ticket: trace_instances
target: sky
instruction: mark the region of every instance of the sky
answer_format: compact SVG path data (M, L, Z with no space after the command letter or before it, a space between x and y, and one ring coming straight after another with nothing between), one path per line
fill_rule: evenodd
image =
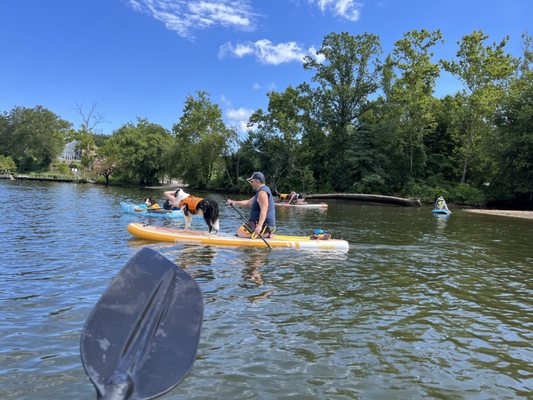
M445 42L434 49L435 60L454 57L458 49L457 41L476 30L483 30L489 37L487 44L500 41L507 35L511 36L506 50L517 57L522 54L522 33L533 33L533 0L523 0L258 0L0 0L0 112L9 112L15 105L30 108L41 105L71 123L76 130L92 109L104 119L96 125L95 132L107 134L140 117L169 129L179 121L187 96L195 96L197 91L207 91L212 102L220 106L225 123L243 133L249 115L254 111L268 106L268 91L284 91L289 86L311 81L312 72L303 70L304 55L315 56L326 34L345 32L355 35L367 32L379 35L384 57L405 32L416 29L441 30ZM437 82L435 95L440 97L460 90L460 83L445 73Z

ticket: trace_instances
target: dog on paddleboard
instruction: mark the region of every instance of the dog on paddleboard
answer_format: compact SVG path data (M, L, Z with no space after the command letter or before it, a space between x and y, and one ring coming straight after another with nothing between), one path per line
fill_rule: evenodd
M211 199L207 199L192 196L182 189L178 189L174 192L165 192L165 196L169 199L172 205L179 207L182 211L185 221L185 230L189 229L191 224L193 215L198 215L202 216L209 229L209 233L215 230L215 233L219 232L219 207L217 202Z

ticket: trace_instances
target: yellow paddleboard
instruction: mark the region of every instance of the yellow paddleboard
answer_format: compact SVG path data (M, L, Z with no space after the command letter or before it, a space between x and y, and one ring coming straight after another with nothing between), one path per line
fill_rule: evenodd
M138 238L149 240L171 242L226 246L267 247L266 243L260 238L252 239L220 234L213 234L209 235L207 231L180 230L159 226L145 225L138 223L130 223L127 228L129 233ZM280 235L274 234L272 238L265 239L271 247L275 247L301 249L315 249L326 250L349 251L349 245L347 241L334 239L324 240L316 240L309 237Z

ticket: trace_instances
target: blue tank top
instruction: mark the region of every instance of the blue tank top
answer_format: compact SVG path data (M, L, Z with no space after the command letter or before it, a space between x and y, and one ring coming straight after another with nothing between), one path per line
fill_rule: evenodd
M260 214L260 207L258 202L257 197L260 191L265 191L268 195L268 199L269 205L267 215L265 220L265 224L272 227L276 227L275 208L273 196L269 187L267 186L262 186L256 193L253 199L250 216L250 221L258 221Z

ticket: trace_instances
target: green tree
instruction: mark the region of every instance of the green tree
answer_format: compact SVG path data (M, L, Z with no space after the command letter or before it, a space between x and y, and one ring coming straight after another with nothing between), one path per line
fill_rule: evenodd
M5 112L0 113L0 155L8 155L10 150L9 149L10 130L9 115Z
M84 129L80 129L76 134L76 140L79 142L75 149L81 153L81 160L82 166L90 171L92 168L94 159L96 155L96 150L95 137L91 132Z
M321 47L317 52L317 58L306 56L304 64L304 69L314 71L313 81L318 85L313 88L313 97L318 104L316 120L321 122L323 131L328 137L327 164L322 167L329 169L332 182L336 190L345 190L353 184L355 171L350 168L346 153L350 143L360 125L360 117L369 95L375 92L378 87L378 64L377 57L381 50L378 36L367 33L355 36L345 33L331 33L325 36Z
M236 132L225 125L222 119L222 113L218 105L212 103L207 93L202 91L197 91L196 97L188 96L184 104L183 114L178 123L173 126L173 133L175 137L174 144L171 151L166 155L166 161L175 176L182 178L191 185L198 188L205 188L212 179L218 179L223 176L226 170L225 158L232 141L236 139Z
M55 114L41 106L37 106L33 108L14 107L4 118L1 129L2 152L6 155L11 156L16 163L20 171L42 170L48 168L50 164L62 151L65 141L65 137L71 125L70 123L60 118Z
M483 152L484 145L493 128L492 117L500 100L504 95L506 85L517 66L517 61L510 55L505 53L504 49L509 39L507 36L499 44L495 43L491 46L485 46L484 41L489 38L481 31L475 31L471 34L463 37L459 43L459 50L454 61L441 60L444 69L456 76L464 85L464 89L461 94L463 98L463 116L459 130L460 136L456 138L458 145L458 151L462 159L461 183L465 183L470 170L474 167L479 174L481 180L485 178L487 172L483 170L487 161Z
M398 108L394 111L398 117L399 127L398 145L400 149L406 149L408 163L409 178L422 177L426 160L424 141L425 136L435 130L436 124L434 111L437 106L437 101L433 96L435 82L439 75L440 67L431 61L433 54L431 50L438 41L443 41L440 31L429 32L424 29L419 31L415 30L405 33L403 39L396 41L392 56L389 60L400 74L389 90L389 100Z
M13 161L11 157L7 156L0 155L0 172L3 173L10 173L16 171L16 165L14 161Z
M446 96L442 99L438 100L434 112L436 125L435 129L432 133L425 136L424 141L425 150L427 154L426 173L426 180L432 181L435 185L443 181L455 181L460 174L456 167L459 163L455 159L456 156L454 150L457 146L455 140L457 136L454 131L459 124L458 122L462 111L462 104L457 96Z
M172 144L172 138L168 132L162 126L149 122L147 119L139 118L137 124L129 123L121 127L114 132L107 145L106 150L100 155L104 158L108 159L104 164L108 166L114 164L123 180L127 182L136 183L143 185L156 183L163 178L167 171L164 162L163 154Z
M261 166L261 170L267 174L270 183L275 187L282 181L287 188L292 187L298 190L304 190L301 186L305 174L305 170L298 159L300 143L303 131L302 119L304 99L300 95L300 91L290 86L283 92L270 92L267 112L258 109L250 118L250 124L257 125L257 132L252 135ZM299 186L294 186L297 182Z
M520 75L513 79L506 96L496 114L496 124L497 128L494 140L491 147L493 157L497 162L497 171L491 186L491 193L498 198L507 198L513 195L527 195L529 201L533 200L533 72L531 68L533 57L531 37L524 34L524 53L520 67Z

